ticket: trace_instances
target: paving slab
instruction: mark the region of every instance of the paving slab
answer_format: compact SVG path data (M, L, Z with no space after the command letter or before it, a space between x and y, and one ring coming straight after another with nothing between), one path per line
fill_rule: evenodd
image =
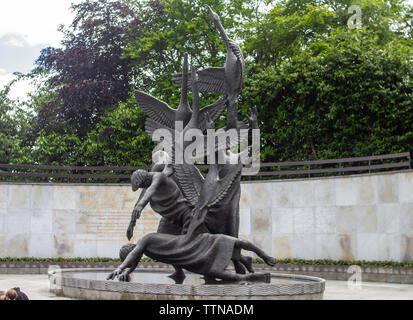
M20 287L21 291L25 292L28 296L30 300L73 300L68 298L62 297L58 297L52 293L49 292L48 275L21 274L17 275L0 274L0 290L7 290L14 287Z
M409 284L379 283L381 282L367 282L365 281L361 282L360 286L349 286L347 281L343 281L327 280L324 295L324 300L413 300L413 285Z

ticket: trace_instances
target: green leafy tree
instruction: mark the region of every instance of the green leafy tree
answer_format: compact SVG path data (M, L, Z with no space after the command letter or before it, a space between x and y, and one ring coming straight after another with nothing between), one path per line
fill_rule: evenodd
M17 134L16 125L15 120L14 122L9 112L13 109L12 101L8 97L9 92L11 84L8 84L0 93L0 163L7 163L11 160L13 152L13 140Z
M82 143L76 134L70 132L64 133L48 132L41 130L36 140L36 144L34 149L32 152L32 156L36 163L40 164L55 165L76 165L81 164L80 158L81 156L79 150L82 145Z
M398 37L411 40L412 30L412 7L407 6L405 0L392 0L388 1L376 0L281 0L260 20L254 24L251 29L255 31L247 38L245 47L247 54L255 58L256 63L264 66L273 65L290 58L297 52L307 48L310 44L328 39L337 28L345 27L353 13L348 11L351 5L359 5L361 12L361 24L373 37L377 37L380 44L384 44Z
M413 118L413 67L412 62L413 46L404 40L394 40L383 46L378 44L380 40L367 30L350 31L345 28L337 28L326 41L316 42L275 66L271 66L249 77L243 97L243 102L247 105L256 104L259 108L259 115L262 121L263 160L301 160L345 157L409 151L413 149L413 134L412 130Z
M82 147L83 159L84 164L91 165L125 166L125 165L138 166L147 166L151 164L151 152L154 145L144 130L145 115L142 110L136 107L136 103L132 97L127 102L119 104L119 106L102 117L95 130L91 131L88 136Z
M33 117L33 113L29 109L24 107L20 102L10 99L8 95L12 86L18 79L16 79L7 84L0 93L0 163L20 163L28 161L30 152L30 138L32 133L31 130L31 121Z

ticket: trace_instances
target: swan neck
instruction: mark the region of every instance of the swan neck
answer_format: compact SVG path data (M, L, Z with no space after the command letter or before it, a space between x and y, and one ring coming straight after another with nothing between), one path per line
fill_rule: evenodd
M217 21L216 24L216 26L220 34L226 45L227 47L229 44L229 39L227 34L220 21Z
M180 104L179 106L180 108L184 107L189 110L188 95L188 57L186 53L184 56L183 72L182 75L181 94Z

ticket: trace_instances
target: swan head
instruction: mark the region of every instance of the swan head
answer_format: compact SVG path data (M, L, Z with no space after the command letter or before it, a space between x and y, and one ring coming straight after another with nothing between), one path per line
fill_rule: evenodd
M219 18L218 14L217 14L212 10L210 6L207 6L209 12L212 20L215 24L216 23L220 22L220 18Z

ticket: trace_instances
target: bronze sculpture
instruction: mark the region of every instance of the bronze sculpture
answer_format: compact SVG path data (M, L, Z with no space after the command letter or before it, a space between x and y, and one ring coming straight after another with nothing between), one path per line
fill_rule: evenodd
M136 220L146 204L150 202L152 208L162 216L158 231L147 235L135 245L130 244L122 248L123 264L109 275L108 280L118 277L120 281L128 281L130 273L135 269L143 254L161 262L173 265L176 270L172 276L179 284L183 279L182 268L203 275L208 282L217 279L228 281L269 281L269 274L254 274L251 258L241 255L241 249L253 251L269 265L274 265L276 261L252 243L238 239L240 186L242 165L239 154L234 154L229 150L242 140L237 133L235 141L220 141L220 135L225 137L225 131L216 133L212 145L205 148L204 143L209 141L203 136L201 140L202 157L212 157L207 176L203 177L194 163L200 157L193 156L190 161L176 162L177 155L191 143L182 139L183 145L177 137L182 137L191 130L198 129L201 133L207 129L215 129L215 121L227 107L228 111L226 129L235 129L239 134L239 129L246 126L238 120L238 97L241 91L245 69L242 52L237 44L228 38L217 14L208 7L212 19L219 31L227 47L227 56L224 68L208 68L197 72L193 69L188 74L188 56L184 55L183 74L173 76L181 85L181 99L178 109L171 109L168 105L145 93L136 90L135 96L138 104L147 114L146 131L150 135L160 128L170 132L169 140L171 147L170 164L155 164L150 173L136 171L132 176L132 189L144 188L133 212L127 235L129 240L132 236ZM225 94L214 103L200 110L199 91L211 91ZM187 97L188 87L193 91L193 110L189 105ZM236 274L225 270L231 259L234 263ZM252 112L252 128L258 128L255 108ZM217 154L221 155L225 162L217 164ZM236 163L230 162L230 158L237 159Z
M219 32L225 44L227 52L225 66L222 68L211 67L198 72L199 80L199 89L202 93L204 91L221 93L227 95L228 112L227 117L227 129L233 128L237 128L238 97L241 91L245 72L245 64L242 52L238 44L229 38L224 29L221 23L219 16L208 6L208 9L212 20ZM189 78L182 74L174 75L174 80L180 84L184 83ZM190 82L186 85L190 86Z
M184 80L181 86L181 96L180 103L177 109L172 109L165 103L146 93L139 91L135 91L135 97L138 104L146 114L161 125L173 129L175 128L175 122L182 121L184 128L191 119L192 111L188 102L187 85L186 86L188 71L188 56L186 52L184 55L183 76ZM226 98L225 96L212 104L203 108L200 111L198 127L203 131L205 130L205 114L208 112L214 121L221 115L225 108Z

